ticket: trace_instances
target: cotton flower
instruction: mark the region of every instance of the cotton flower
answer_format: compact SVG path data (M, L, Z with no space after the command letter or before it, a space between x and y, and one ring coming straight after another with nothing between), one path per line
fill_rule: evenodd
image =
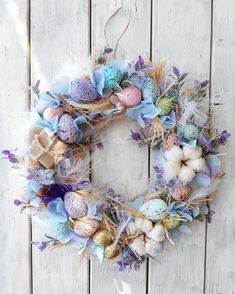
M190 183L196 175L196 172L202 172L207 170L206 162L202 155L202 151L201 147L191 148L187 146L183 146L181 149L179 146L173 146L170 150L166 150L165 153L166 162L164 167L165 171L165 177L167 181L173 180L173 179L177 178L184 184Z

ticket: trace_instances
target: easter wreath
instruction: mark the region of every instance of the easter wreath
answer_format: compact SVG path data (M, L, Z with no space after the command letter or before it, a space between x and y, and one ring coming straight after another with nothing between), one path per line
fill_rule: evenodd
M37 96L37 102L30 115L24 151L13 153L9 149L1 152L14 166L21 167L27 179L27 185L21 200L15 199L15 204L28 212L33 216L37 216L44 220L53 232L53 237L46 235L46 241L32 241L41 250L68 245L73 246L81 252L86 251L102 260L118 258L119 271L128 268L138 269L147 256L155 258L158 253L162 251L166 241L174 244L180 234L190 232L187 223L197 220L210 220L211 216L209 204L223 176L220 167L219 153L215 149L221 144L225 144L230 135L226 130L221 133L212 127L207 95L208 81L195 81L193 89L185 89L186 73L181 73L175 66L168 72L163 65L154 65L150 62L146 63L140 55L136 61L128 60L117 60L112 57L112 48L106 48L95 57L89 73L72 81L66 78L56 81L48 92L39 92L39 80L31 89ZM99 132L111 122L120 119L126 119L137 122L140 131L131 131L130 138L141 146L146 144L159 151L157 164L153 167L154 175L150 181L148 191L131 202L122 202L122 197L111 188L104 192L93 186L89 179L89 172L84 172L83 164L86 154L94 144L100 149L104 147L98 136Z

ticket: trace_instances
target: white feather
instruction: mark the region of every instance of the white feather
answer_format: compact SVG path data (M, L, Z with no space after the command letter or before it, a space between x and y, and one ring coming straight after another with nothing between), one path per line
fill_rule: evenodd
M214 178L211 183L206 187L202 187L195 191L190 195L189 200L192 200L205 198L209 195L213 193L217 190L219 185L221 181L221 178Z

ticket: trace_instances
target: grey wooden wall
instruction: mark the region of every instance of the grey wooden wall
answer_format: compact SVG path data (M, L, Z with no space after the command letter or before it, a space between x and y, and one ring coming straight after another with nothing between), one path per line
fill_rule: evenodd
M65 249L41 253L30 246L30 240L43 238L44 225L39 222L30 223L26 215L19 215L18 209L12 205L12 201L17 195L16 187L23 184L23 180L16 172L11 170L5 161L0 161L0 290L1 294L76 294L109 294L114 293L137 294L203 294L235 294L235 170L234 166L235 152L234 122L235 98L235 0L64 0L0 0L0 149L17 146L22 140L22 128L30 103L30 96L26 86L40 78L45 88L56 77L63 75L76 75L81 67L85 65L90 52L103 46L105 42L103 34L105 23L119 6L127 7L131 15L130 26L119 44L117 53L119 57L134 57L139 54L148 55L155 61L163 60L191 73L190 78L204 79L211 78L210 96L218 127L229 129L233 136L226 148L227 156L224 160L226 179L216 200L212 207L216 212L210 225L197 223L192 226L193 235L185 238L184 243L177 248L169 247L161 259L161 264L151 260L144 265L139 272L118 274L114 263L105 263L101 265L96 261L80 260L74 249ZM150 167L148 161L154 162L155 154L145 149L140 149L126 140L133 124L116 125L103 132L102 136L106 151L97 151L95 155L93 178L99 185L118 178L112 185L129 198L143 192L147 184ZM127 20L123 13L115 22L113 28L114 37ZM219 107L213 104L222 103Z

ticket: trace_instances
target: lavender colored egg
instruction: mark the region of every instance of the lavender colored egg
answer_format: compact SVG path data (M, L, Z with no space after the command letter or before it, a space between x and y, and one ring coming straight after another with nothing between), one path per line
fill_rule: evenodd
M64 110L61 108L56 108L48 107L44 110L43 114L43 118L48 121L50 121L56 118L57 117L59 118L60 117L64 114Z
M119 97L118 98L124 105L129 106L133 106L139 103L140 103L142 95L141 91L138 88L130 86L125 88L120 92L115 94Z
M77 218L81 217L85 215L87 211L87 205L83 198L76 193L74 192L67 192L64 197L64 202L65 208L68 214L73 218Z
M78 131L75 126L72 116L68 115L69 114L63 114L59 121L59 127L58 136L63 142L68 143L74 143L78 137L79 134Z
M90 80L80 79L76 79L71 82L71 90L70 94L76 102L90 102L94 101L98 98L98 94L94 86L91 82Z

